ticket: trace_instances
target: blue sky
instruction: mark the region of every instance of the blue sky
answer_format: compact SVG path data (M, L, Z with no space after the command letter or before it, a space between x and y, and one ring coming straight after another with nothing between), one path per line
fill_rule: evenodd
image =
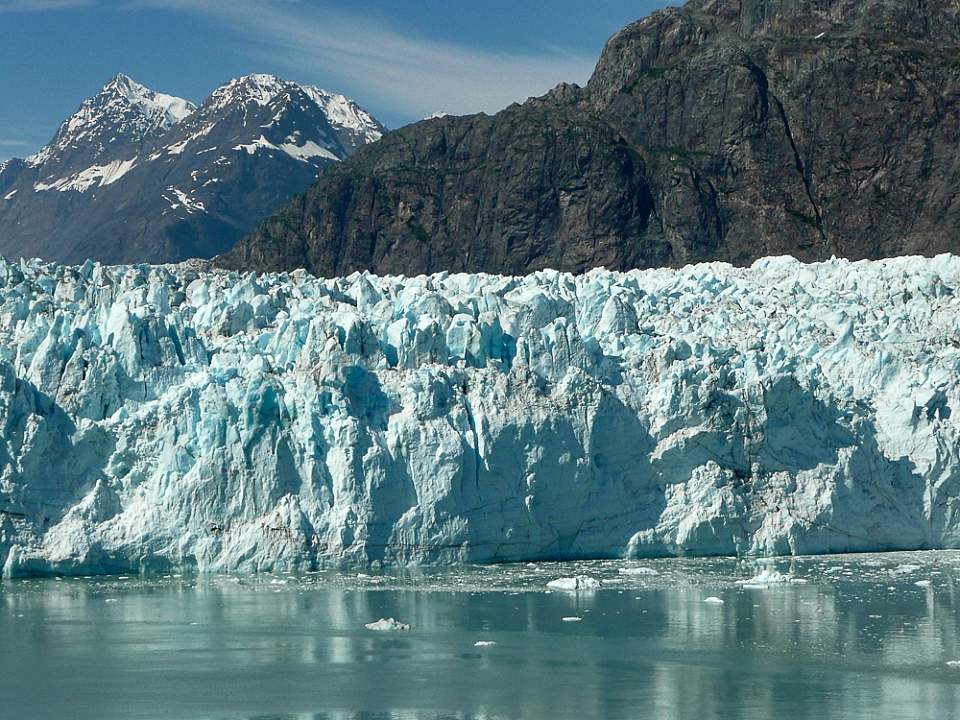
M198 102L228 78L252 72L266 72L342 92L366 107L392 128L440 111L459 113L495 111L515 100L542 93L560 81L585 82L606 39L619 28L670 2L638 0L385 0L344 2L297 0L0 0L0 158L28 155L51 138L61 120L119 71L152 88Z

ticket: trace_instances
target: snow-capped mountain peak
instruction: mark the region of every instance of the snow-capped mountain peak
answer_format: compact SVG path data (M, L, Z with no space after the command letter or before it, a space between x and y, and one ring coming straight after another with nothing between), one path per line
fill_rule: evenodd
M299 105L299 109L308 112L320 111L336 134L339 142L350 150L380 139L385 129L373 116L341 94L333 93L313 85L303 85L269 74L251 74L232 79L214 91L203 106L205 114L220 113L230 108L234 108L245 115L257 108L271 107L276 111L275 122L291 105Z
M27 159L28 164L34 166L52 163L60 168L80 165L89 166L108 155L114 158L124 145L132 146L133 152L179 123L196 108L193 104L181 98L157 92L145 87L123 74L119 74L103 86L97 94L83 101L79 109L62 123L51 143Z
M280 94L287 90L291 84L273 75L265 74L251 74L232 79L214 91L205 104L206 108L210 111L218 111L230 105L236 105L243 106L250 102L263 106L268 105Z
M361 108L342 94L335 94L314 86L302 86L303 90L323 111L331 125L336 129L344 131L350 136L353 147L357 147L380 139L385 131L384 127L369 113Z
M308 188L325 166L344 159L361 146L379 138L384 129L375 119L345 97L264 74L246 75L225 83L197 108L185 100L148 89L122 73L113 78L64 122L50 144L26 162L18 160L4 167L0 176L0 252L28 254L79 262L89 257L106 261L175 261L190 257L209 257L226 251L279 205Z
M159 122L166 129L180 122L196 109L194 104L181 98L158 92L149 89L135 81L127 75L120 73L105 85L102 92L110 92L126 99L132 106L139 107L145 115L157 118Z

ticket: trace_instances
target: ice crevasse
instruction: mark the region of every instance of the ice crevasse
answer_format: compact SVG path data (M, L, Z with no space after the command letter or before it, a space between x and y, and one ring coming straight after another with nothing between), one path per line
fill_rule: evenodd
M203 265L106 267L0 262L0 562L5 576L161 571L182 567L205 571L306 570L330 565L476 562L678 555L769 554L960 547L960 257L942 256L853 263L839 260L808 266L790 258L770 258L743 269L717 264L620 274L598 270L579 277L545 270L523 278L482 275L314 278L304 273L256 276L209 271Z

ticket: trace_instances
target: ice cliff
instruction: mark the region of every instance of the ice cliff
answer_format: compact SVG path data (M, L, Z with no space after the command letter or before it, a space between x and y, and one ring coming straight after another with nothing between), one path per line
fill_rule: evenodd
M210 272L199 266L72 267L0 261L0 558L6 576L152 571L191 566L207 571L305 569L334 564L494 561L688 554L769 554L960 547L960 385L960 257L804 265L790 258L766 259L745 270L719 264L621 274L597 270L579 277L547 271L523 278L446 274L412 278L360 276L323 280L300 274L260 276Z

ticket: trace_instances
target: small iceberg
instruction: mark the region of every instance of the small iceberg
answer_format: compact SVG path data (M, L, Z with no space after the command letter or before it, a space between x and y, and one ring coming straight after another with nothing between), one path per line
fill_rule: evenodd
M577 576L573 577L564 577L556 579L547 583L547 588L554 590L570 592L574 592L599 589L601 585L600 581L590 576Z
M914 583L917 587L925 588L929 588L932 586L932 582L929 580L921 580Z
M741 580L737 580L736 584L746 588L759 589L767 588L771 585L784 584L792 582L792 577L769 568L763 570L752 578Z
M921 569L921 566L916 564L900 564L889 572L893 575L898 575L909 574L916 571Z
M716 605L724 604L724 601L718 597L712 596L705 599L703 603L712 604L718 604Z
M399 631L410 631L410 625L405 623L400 622L392 618L382 618L377 621L365 624L365 629L376 631L386 631L390 632Z
M581 622L582 618L578 616L568 616L562 618L562 622Z
M474 642L474 647L482 648L485 647L490 647L498 644L494 641L481 641Z
M628 567L618 569L619 574L631 576L655 576L659 575L658 571L647 567Z

